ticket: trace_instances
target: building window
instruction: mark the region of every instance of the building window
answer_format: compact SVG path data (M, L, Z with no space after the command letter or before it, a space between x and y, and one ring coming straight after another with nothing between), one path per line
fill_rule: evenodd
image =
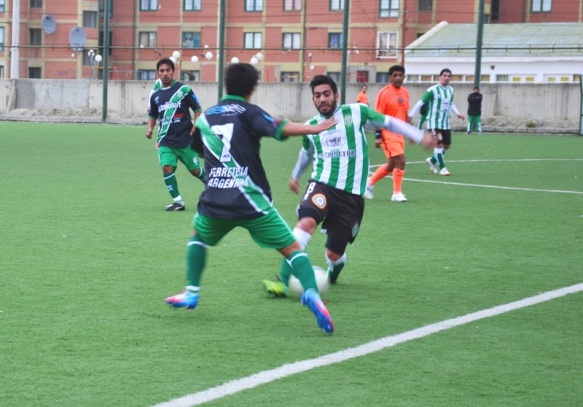
M142 48L155 48L157 45L157 33L155 32L140 32L139 35L139 47Z
M377 43L376 58L395 58L397 55L397 32L377 32Z
M552 7L552 0L532 0L531 7L531 11L534 12L550 12Z
M158 9L158 0L140 0L140 11L157 11Z
M419 0L418 6L418 10L421 11L432 11L433 9L433 0Z
M40 79L42 76L41 74L42 72L40 67L29 67L28 70L28 78Z
M341 76L341 72L327 72L327 76L328 76L332 79L337 83L340 83Z
M263 0L245 0L245 11L252 12L263 11Z
M342 48L343 44L342 38L342 34L340 33L329 33L328 36L328 47L331 49L337 49Z
M105 2L105 0L99 0L99 6L100 18L104 18ZM113 15L113 0L108 0L109 4L109 17L111 18Z
M4 13L5 11L5 0L0 0L0 13Z
M33 8L38 8L42 7L42 0L30 0L30 7Z
M573 82L573 80L572 75L544 75L544 81L548 83L569 83Z
M154 70L138 70L137 77L138 80L145 80L149 81L156 80L157 78L156 71Z
M184 0L184 10L187 11L201 11L202 6L201 4L201 0Z
M330 0L330 10L335 11L339 11L344 10L344 0Z
M358 70L356 73L356 79L357 83L368 83L369 81L369 71L365 70Z
M301 45L301 37L300 33L283 33L283 37L282 46L285 49L299 49Z
M5 41L5 29L4 27L0 27L0 51L4 51Z
M93 11L83 11L83 27L90 28L97 28L97 12Z
M200 32L183 32L182 35L182 47L185 48L200 48Z
M280 77L280 81L283 82L299 82L299 72L288 72L282 71Z
M42 32L40 28L36 28L32 29L29 29L29 45L42 45L42 37L41 32Z
M104 54L104 48L103 48L105 40L104 34L104 30L100 30L99 35L98 42L99 50L96 52L103 56ZM113 33L110 29L108 36L108 44L110 45L108 55L112 55L113 49L112 45L113 43Z
M244 48L249 49L261 49L262 47L262 33L245 33L244 38Z
M380 3L380 12L379 16L382 17L398 17L399 15L399 0L381 0Z
M189 71L184 70L183 69L181 78L183 82L189 82L187 81L194 82L200 82L200 72L199 70L195 70Z
M287 11L298 11L302 9L302 0L284 0L284 10Z
M2 65L0 65L0 79L5 79L5 67Z

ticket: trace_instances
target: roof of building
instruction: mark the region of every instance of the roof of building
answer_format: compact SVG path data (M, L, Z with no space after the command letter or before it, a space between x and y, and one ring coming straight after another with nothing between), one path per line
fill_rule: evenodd
M484 24L482 46L482 56L509 57L583 57L583 23L522 23L520 24ZM409 45L407 49L407 58L422 57L437 57L462 58L475 56L478 24L450 24L446 22L441 22L428 32Z

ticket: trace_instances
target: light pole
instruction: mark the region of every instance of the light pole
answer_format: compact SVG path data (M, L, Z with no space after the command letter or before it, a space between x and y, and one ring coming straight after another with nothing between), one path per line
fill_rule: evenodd
M195 55L191 57L191 61L194 65L195 64L199 62L199 60L198 56ZM199 81L201 81L201 75L199 75ZM201 68L202 70L202 65Z
M180 80L184 80L184 78L182 78L182 63L181 54L179 51L175 51L171 54L173 55L169 58L176 64L178 60L179 62L179 76Z
M91 65L92 75L94 79L97 79L98 75L97 74L99 65L102 60L102 56L98 54L92 49L91 48L88 52L88 57L89 55Z
M207 61L207 62L211 60L213 57L213 53L211 51L207 51L204 55L204 57ZM202 63L201 66L201 82L203 78L202 77L203 72L202 71Z
M259 69L257 65L261 63L263 59L264 56L263 53L259 52L258 53L251 57L250 60L251 65L255 66L258 71Z

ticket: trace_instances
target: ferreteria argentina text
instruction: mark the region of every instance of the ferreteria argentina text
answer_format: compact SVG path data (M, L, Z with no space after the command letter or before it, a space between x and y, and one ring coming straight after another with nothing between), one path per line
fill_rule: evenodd
M207 177L207 185L210 187L226 189L229 188L238 188L247 185L248 173L248 167L224 167L222 168L212 168Z

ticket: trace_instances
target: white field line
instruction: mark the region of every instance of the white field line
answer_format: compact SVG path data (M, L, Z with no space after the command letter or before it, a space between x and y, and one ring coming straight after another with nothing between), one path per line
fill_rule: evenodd
M246 377L227 382L221 385L159 404L153 407L191 407L232 395L245 390L254 388L277 380L320 367L343 362L355 358L367 355L393 346L476 321L505 313L583 291L583 283L539 294L520 300L473 313L439 322L399 334L382 338L362 345L312 359L286 364L270 370L266 370Z
M449 181L442 181L418 179L408 178L404 178L405 181L441 184L460 186L464 186L486 188L508 190L555 193L574 194L583 195L583 191L555 190L539 189L515 187L500 186L481 184L461 183ZM457 163L491 162L496 162L537 161L583 161L583 159L578 159L573 159L496 159L490 160L486 159L482 160L448 160L448 162ZM407 162L407 165L412 164L426 164L424 160L421 162L417 161ZM371 168L375 168L385 164L381 164L371 165Z

